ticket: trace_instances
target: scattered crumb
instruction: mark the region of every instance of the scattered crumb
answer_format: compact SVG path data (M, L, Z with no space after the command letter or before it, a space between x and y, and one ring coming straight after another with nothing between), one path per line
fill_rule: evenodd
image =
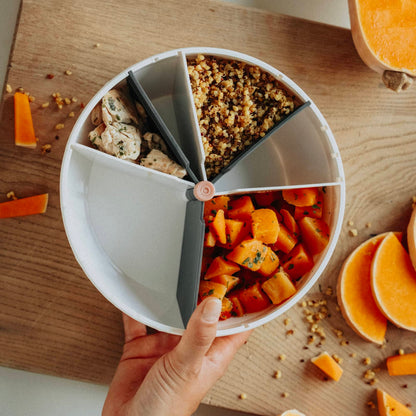
M409 385L405 384L400 387L404 388L407 388L408 386Z
M283 324L284 322L285 327L286 326L290 323L290 319L289 318L285 318L287 319L284 319Z
M366 365L370 365L371 363L371 358L369 357L365 357L363 360L363 364Z
M286 355L284 354L280 354L278 357L278 358L280 361L284 361L286 359Z
M239 396L240 399L243 400L247 399L247 394L245 393L241 393Z
M351 220L350 220L347 222L348 226L353 226L354 224L355 223Z
M53 79L54 78L54 74L50 73L46 75L46 78L49 79Z
M42 108L46 108L49 107L49 102L46 102L41 105Z
M75 114L72 110L68 115L68 117L72 118L76 115Z
M335 334L337 337L338 338L342 338L343 336L343 331L339 329L335 329L333 330Z
M101 46L100 43L96 43L94 46L95 48L99 48Z
M72 71L68 69L68 70L65 71L65 75L72 75Z
M315 336L313 335L308 335L307 343L310 345L314 343L315 341Z
M20 87L16 90L21 93L25 93L25 90L21 87Z
M354 237L358 235L358 233L357 229L350 229L349 232L350 235Z
M289 335L293 335L294 334L294 330L292 329L291 329L287 331L286 332L287 337Z
M367 227L365 228L370 228L372 224L370 223L372 222L367 222L365 226Z
M76 97L72 97L71 100L74 104L75 103L78 101L78 98Z
M60 130L64 128L65 127L63 123L58 123L55 127L56 130Z
M14 191L9 191L6 196L7 196L8 200L9 199L17 200L18 199L15 194Z
M349 345L349 341L344 339L340 341L340 345L343 346L347 346Z
M46 144L42 146L41 149L42 154L50 153L51 151L51 146L52 148L51 144Z
M340 358L337 354L333 354L332 357L335 361L336 362L339 364L342 364L343 361L342 358Z
M371 401L369 401L366 403L369 408L374 409L376 408L376 406L374 402L370 400Z
M71 99L70 99L66 97L64 100L65 104L67 105L71 104Z
M56 135L55 138L55 140L59 140L60 136L59 138L59 135Z
M34 102L35 101L35 97L31 95L29 95L28 98L29 98L29 102Z
M398 352L399 355L404 355L404 350L403 349L399 349Z
M10 84L7 84L6 87L6 92L8 93L12 93L13 89L12 91L12 88Z
M332 296L333 292L332 286L331 288L330 286L326 289L325 294L325 295L330 296Z
M275 371L275 372L273 376L274 378L279 379L282 377L282 372L279 370Z
M286 398L290 395L289 394L288 392L284 392L280 395L284 398Z
M350 353L350 357L355 358L357 354L355 352L351 352L353 353Z
M363 374L364 379L368 380L372 380L375 379L376 373L371 369L369 369L365 371L364 376Z

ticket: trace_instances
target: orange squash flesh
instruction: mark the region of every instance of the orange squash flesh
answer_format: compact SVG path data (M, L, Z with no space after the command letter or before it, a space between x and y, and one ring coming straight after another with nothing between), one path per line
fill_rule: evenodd
M289 298L296 293L296 289L289 277L284 271L279 271L270 278L264 282L261 286L263 290L269 297L273 304L279 304Z
M352 329L365 340L379 344L383 344L387 326L387 320L378 308L372 294L371 285L371 266L374 255L382 240L386 237L387 233L376 236L366 241L356 248L347 258L344 262L338 278L337 289L337 298L343 317Z
M292 410L288 410L282 413L280 416L305 416L304 414L295 409L290 409Z
M0 203L0 218L8 218L38 214L45 213L47 208L48 200L48 193L29 197Z
M262 209L258 209L253 212L251 216L252 220L252 234L254 238L261 241L266 244L274 244L278 238L279 228L279 224L275 212L270 209L264 208Z
M351 13L352 17L351 25L354 41L361 56L368 65L379 72L383 69L391 69L395 71L405 72L411 75L416 76L416 2L412 0L349 0ZM377 59L380 63L377 69Z
M394 233L388 233L377 249L373 259L371 271L371 283L373 296L380 311L394 324L399 327L413 331L416 331L416 310L415 306L416 292L416 272L413 267L410 258L408 254Z
M414 375L416 374L416 353L410 353L406 354L393 356L387 358L386 363L389 375L391 376Z
M408 408L404 405L389 395L385 392L377 388L377 397L379 416L412 416L413 412Z
M205 281L217 276L225 274L228 275L232 275L240 270L240 267L236 264L232 262L226 261L223 257L219 256L214 258L207 270L204 277Z
M29 99L27 95L23 93L16 92L14 96L14 105L15 127L15 145L24 147L35 148L37 144L37 141L35 135Z
M326 351L317 356L311 359L311 362L323 371L327 375L336 381L339 381L343 373L343 370L338 364Z

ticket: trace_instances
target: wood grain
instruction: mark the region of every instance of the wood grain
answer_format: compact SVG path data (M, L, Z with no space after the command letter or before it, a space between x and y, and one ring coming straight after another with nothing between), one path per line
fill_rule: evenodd
M64 233L59 204L59 183L60 165L67 138L81 108L103 84L125 68L154 54L175 48L193 46L219 46L256 56L284 72L304 89L320 109L334 132L344 164L347 186L346 220L353 220L358 231L358 237L350 237L345 223L334 256L323 275L308 297L327 299L331 317L322 323L327 335L325 346L307 345L309 330L301 306L294 307L287 315L291 323L285 327L282 317L256 330L248 342L239 352L227 372L204 399L205 403L248 411L254 414L271 415L295 407L310 415L367 415L376 414L365 403L375 399L375 387L364 383L363 373L368 368L380 367L377 385L407 404L416 397L416 385L411 377L389 377L385 369L384 358L402 348L409 352L416 350L416 334L389 326L387 347L383 350L362 340L349 329L337 310L335 297L323 295L319 290L334 287L342 262L350 251L372 234L392 230L404 230L410 214L410 200L415 193L416 173L416 88L399 95L384 88L378 75L364 65L355 51L349 31L288 17L211 1L166 0L162 6L151 0L127 0L122 3L91 1L58 2L51 0L24 0L9 69L8 82L13 88L22 87L36 98L32 108L39 145L36 151L14 147L12 94L4 94L0 130L0 199L5 200L7 191L13 190L21 197L49 191L50 202L47 214L23 218L2 220L0 226L1 295L0 300L0 365L100 383L109 383L121 352L122 334L120 313L102 297L86 278L74 258ZM326 381L308 360L324 349L343 358L344 375L339 383ZM63 97L77 97L78 101L58 110L50 96L59 91ZM341 329L350 345L342 346L333 329ZM52 152L42 155L40 146L52 143ZM366 356L372 357L372 364L367 368L361 361ZM282 379L272 378L276 369L282 370ZM242 391L248 395L246 401L237 398ZM64 123L64 130L54 130L57 123ZM279 353L287 356L285 361L277 360ZM48 109L40 108L43 102L50 102ZM75 118L67 117L70 111L75 111ZM55 75L53 79L46 79L48 72ZM289 392L287 399L280 396L283 392ZM294 335L285 335L293 327ZM63 74L69 68L73 75Z

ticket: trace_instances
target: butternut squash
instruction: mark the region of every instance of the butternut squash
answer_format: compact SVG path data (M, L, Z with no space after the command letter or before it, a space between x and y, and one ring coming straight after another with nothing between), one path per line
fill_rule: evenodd
M251 215L255 208L251 199L250 196L244 196L230 202L228 212L228 218L233 219L247 220L251 220Z
M295 409L290 409L292 410L288 410L282 413L280 416L305 416L304 414Z
M403 1L399 0L348 0L352 35L355 46L360 56L366 65L375 71L383 74L382 79L386 86L396 91L406 90L411 85L416 74L416 18L416 4L414 0Z
M298 244L289 254L288 258L283 265L284 270L293 280L297 280L312 269L314 265L313 259L309 253L305 250L302 244Z
M266 277L271 275L275 272L279 265L279 259L276 253L269 247L267 247L267 250L264 261L263 261L259 270L258 271L261 275Z
M331 378L336 381L339 381L343 373L343 369L339 365L326 351L317 356L311 359L311 362Z
M412 265L409 255L393 232L388 234L379 245L376 251L372 262L371 273L371 283L373 296L379 309L385 316L390 321L397 326L412 331L416 331L416 310L415 306L416 296L416 272Z
M229 298L225 297L222 300L222 306L220 316L220 320L225 320L231 317L232 313L233 305L232 301Z
M275 213L273 210L265 208L254 210L251 215L252 222L251 223L252 230L252 234L254 238L261 241L266 244L274 244L278 238L279 228L279 224Z
M364 242L353 251L343 263L338 279L337 288L337 298L343 317L352 329L365 340L379 344L383 344L387 327L387 319L380 311L373 297L371 287L371 266L374 255L382 240L386 237L388 233L384 233L376 236Z
M324 220L305 216L299 220L299 227L301 231L302 240L309 252L313 255L317 254L323 251L327 245L329 241L329 228Z
M297 188L295 189L286 189L282 191L282 195L284 200L290 204L298 207L302 207L311 206L317 203L318 195L318 188Z
M407 229L407 240L409 253L411 261L415 270L416 270L416 204L415 202L413 209Z
M208 215L214 216L216 215L218 210L221 209L224 211L228 211L228 203L230 199L230 197L223 195L212 198L211 200L205 202L204 205L204 217L210 216Z
M238 297L246 312L251 313L260 311L270 306L270 301L266 294L261 290L260 284L257 280L254 285L242 290L238 295Z
M15 128L15 145L24 147L35 148L37 144L37 141L35 135L29 99L27 95L17 91L14 95L14 106Z
M227 289L227 293L231 290L238 284L240 280L238 277L230 275L224 274L213 277L213 278L210 279L211 281L225 285Z
M243 316L245 312L243 307L238 297L239 296L234 295L229 297L233 305L232 311L231 312L231 316L234 316L239 317Z
M202 300L203 298L211 296L216 297L221 300L223 299L226 294L227 289L226 286L215 282L203 280L201 282L200 280L199 295Z
M216 214L213 221L210 224L210 226L215 235L217 240L221 243L224 244L227 242L226 238L225 219L224 210L220 209L219 209Z
M0 204L0 218L8 218L38 214L45 213L47 208L48 202L48 193L25 198L18 199L1 203Z
M297 243L297 238L291 234L287 228L282 224L281 223L279 227L279 231L276 242L270 247L275 251L282 251L285 253L289 253L294 247Z
M377 397L379 416L412 416L413 412L411 410L388 394L380 389L377 389Z
M389 375L391 376L414 375L416 375L416 353L410 353L406 354L393 356L387 358L386 363Z
M296 293L296 289L289 277L283 270L276 273L270 278L264 282L261 286L263 290L269 297L273 304L279 304L286 300Z
M230 252L226 256L227 259L232 261L244 267L253 271L256 271L260 269L261 265L265 258L267 250L267 248L261 241L254 239L249 239L243 241L238 245Z
M205 274L204 279L208 280L212 278L223 274L232 275L240 270L240 267L236 264L232 262L225 260L223 257L219 256L215 257L209 266Z

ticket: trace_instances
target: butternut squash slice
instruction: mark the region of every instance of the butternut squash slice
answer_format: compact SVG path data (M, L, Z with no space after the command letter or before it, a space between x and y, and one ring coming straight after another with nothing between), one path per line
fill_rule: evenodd
M409 253L411 261L415 270L416 270L416 203L413 208L413 209L409 223L407 229L407 240Z
M338 279L337 288L337 298L343 317L351 328L360 336L367 341L379 344L383 344L387 326L387 319L380 311L373 297L371 287L371 266L374 255L381 242L388 233L384 233L376 236L364 242L353 251L343 263Z
M366 65L375 71L383 74L383 81L387 87L397 91L405 90L410 87L416 74L416 18L416 9L414 0L403 1L399 0L348 0L352 37L358 53Z
M35 135L29 99L27 95L17 91L14 95L14 105L15 127L15 145L24 147L35 148L37 144L37 141Z
M413 412L408 408L404 405L389 395L385 392L377 388L377 397L379 416L412 416Z
M394 233L388 233L377 249L373 259L371 270L371 283L373 296L379 309L385 316L390 321L397 326L412 331L416 331L416 310L415 306L416 298L416 272L412 265L410 258L408 254Z
M336 381L339 381L343 373L343 369L339 365L326 351L317 356L311 359L311 362L331 378Z
M48 202L48 193L25 198L0 203L0 218L8 218L38 214L45 213L47 208Z
M387 369L390 376L412 375L416 375L416 353L411 353L407 354L399 355L388 357L386 361Z

